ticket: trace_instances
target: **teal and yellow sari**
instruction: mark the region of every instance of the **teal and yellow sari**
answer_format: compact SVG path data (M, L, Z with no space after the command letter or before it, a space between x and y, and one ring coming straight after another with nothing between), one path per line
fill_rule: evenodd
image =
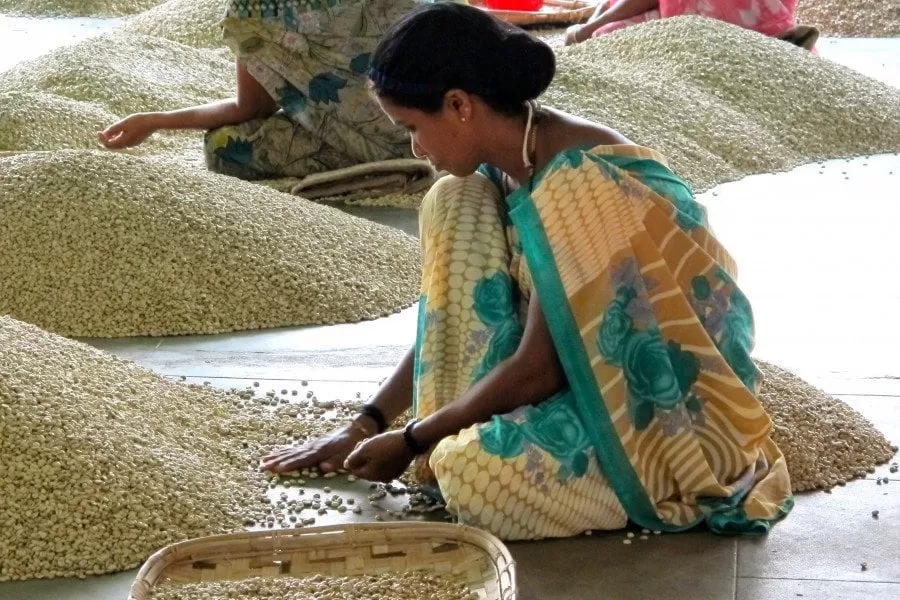
M791 508L790 482L784 458L769 436L771 421L756 398L758 372L750 357L754 325L749 303L735 282L735 263L709 231L704 209L656 152L632 145L574 148L560 154L535 177L533 191L521 188L505 198L488 170L467 178L442 178L426 197L420 218L424 263L415 366L415 412L422 418L451 402L516 349L522 337L525 309L532 290L536 290L570 386L553 397L471 427L441 441L420 466L420 476L437 484L449 507L465 521L510 540L568 536L588 530L621 528L629 520L652 530L679 531L704 522L716 533L764 532Z

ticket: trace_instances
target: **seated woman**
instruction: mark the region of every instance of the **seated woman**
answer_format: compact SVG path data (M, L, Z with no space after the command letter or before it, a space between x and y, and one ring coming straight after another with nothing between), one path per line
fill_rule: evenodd
M133 114L99 133L99 141L109 148L117 149L137 146L159 129L206 129L204 152L210 170L247 179L299 176L370 162L409 157L409 147L403 130L393 125L371 101L366 87L370 56L382 34L393 21L416 6L416 0L343 0L309 3L303 12L296 12L297 1L275 0L260 3L246 0L229 0L223 25L225 40L236 56L237 97L177 111Z
M607 34L622 28L652 20L687 15L697 15L719 20L769 36L783 39L811 51L818 38L818 31L812 27L795 27L794 16L797 0L606 0L599 3L594 13L587 23L569 27L566 33L566 45L582 42L589 38Z
M278 473L313 466L329 471L343 466L362 478L387 481L399 475L417 458L417 478L433 485L463 522L482 527L507 540L573 536L587 530L622 528L628 519L653 530L678 531L705 521L716 532L764 532L791 508L790 482L784 458L769 436L772 424L756 397L759 373L750 357L754 325L748 301L735 283L735 263L709 230L704 209L656 151L635 145L611 129L536 103L556 71L550 47L474 8L441 3L422 7L397 21L373 54L371 80L378 102L388 116L411 133L413 153L450 172L429 191L420 214L423 270L417 340L397 369L356 419L321 439L266 456L262 467ZM401 430L385 430L410 405L416 417Z

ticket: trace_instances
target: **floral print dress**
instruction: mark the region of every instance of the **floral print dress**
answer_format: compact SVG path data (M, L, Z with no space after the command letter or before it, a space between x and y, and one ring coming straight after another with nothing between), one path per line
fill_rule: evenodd
M299 177L368 162L411 157L408 136L385 117L367 90L369 58L389 25L417 5L416 0L229 0L223 24L225 41L238 59L244 62L248 71L269 93L282 109L273 116L213 130L206 134L204 150L207 163L211 170L246 179L281 177Z
M467 178L444 177L427 195L419 217L423 252L423 278L414 372L414 410L422 418L453 401L518 348L531 291L536 289L569 385L551 398L468 428L439 442L419 464L419 478L437 485L449 508L465 521L510 540L570 536L590 529L619 529L630 519L652 530L677 531L705 522L716 532L764 532L791 508L790 482L783 456L768 435L772 424L756 397L758 372L750 357L754 323L749 303L734 281L735 263L709 232L704 209L656 152L624 145L569 149L536 175L532 193L522 187L504 199L496 173L489 169Z

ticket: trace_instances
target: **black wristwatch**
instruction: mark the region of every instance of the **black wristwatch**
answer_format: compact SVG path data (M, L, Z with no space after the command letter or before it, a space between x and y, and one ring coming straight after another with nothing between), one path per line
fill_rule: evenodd
M412 429L419 420L414 418L408 422L403 431L403 439L408 449L415 455L425 454L430 446L419 443L412 435Z
M383 433L388 427L388 423L382 411L378 407L373 404L364 404L360 411L361 415L369 417L376 423L377 433Z

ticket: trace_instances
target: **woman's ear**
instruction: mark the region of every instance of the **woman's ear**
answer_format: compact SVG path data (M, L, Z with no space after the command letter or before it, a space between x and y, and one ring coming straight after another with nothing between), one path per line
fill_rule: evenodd
M472 118L473 104L471 95L460 89L452 89L446 92L444 99L444 110L450 117L458 120L464 123L468 121Z

